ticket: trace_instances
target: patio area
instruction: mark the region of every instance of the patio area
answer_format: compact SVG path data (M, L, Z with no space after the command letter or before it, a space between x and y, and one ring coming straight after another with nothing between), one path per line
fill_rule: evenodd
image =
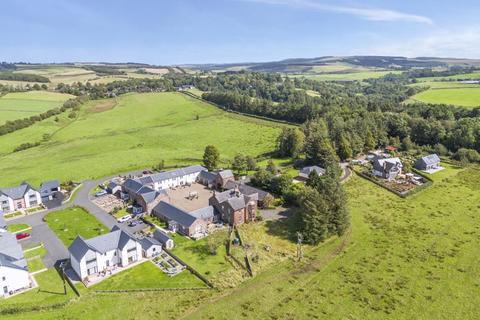
M438 167L431 169L422 171L429 174L433 174L437 172L441 171L445 169L444 167L438 166Z

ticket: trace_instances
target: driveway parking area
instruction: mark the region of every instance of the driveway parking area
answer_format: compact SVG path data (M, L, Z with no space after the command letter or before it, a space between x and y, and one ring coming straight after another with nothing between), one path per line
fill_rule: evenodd
M189 212L208 206L210 197L213 195L213 191L198 183L194 183L190 186L178 187L176 189L172 189L168 190L168 194L172 203L181 208Z
M111 212L114 208L119 207L123 207L124 205L123 201L116 197L116 196L109 194L102 196L93 198L92 201L95 204L106 212Z

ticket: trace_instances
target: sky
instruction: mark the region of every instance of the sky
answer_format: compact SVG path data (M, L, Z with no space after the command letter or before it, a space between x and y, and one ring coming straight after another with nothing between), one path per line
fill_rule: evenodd
M19 62L140 62L161 65L200 63L226 63L271 61L289 58L305 58L335 55L379 55L480 58L480 0L229 0L44 0L40 1L24 0L2 0L0 6L0 61Z

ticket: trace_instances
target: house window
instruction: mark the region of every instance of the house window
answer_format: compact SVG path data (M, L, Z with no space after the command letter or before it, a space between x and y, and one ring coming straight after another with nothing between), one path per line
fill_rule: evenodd
M86 264L90 264L96 262L96 258L89 260L86 261Z
M114 255L115 256L117 256L117 252L115 250Z
M2 205L4 205L8 204L8 200L4 200L3 202L2 200Z
M154 249L151 251L155 252L156 250L156 248L152 248Z
M32 198L36 198L36 195L34 194L32 194L28 197Z
M6 277L2 277L2 281L6 281Z
M136 247L134 247L129 249L126 251L129 253L135 251L136 251Z

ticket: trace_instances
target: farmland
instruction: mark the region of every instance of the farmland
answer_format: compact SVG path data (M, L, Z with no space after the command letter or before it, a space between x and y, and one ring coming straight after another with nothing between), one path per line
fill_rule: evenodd
M470 87L448 88L433 88L426 91L421 92L410 99L429 103L444 104L449 104L466 107L476 107L480 106L480 86L477 85L477 87Z
M294 75L291 77L304 77L308 79L314 80L329 81L346 81L363 80L371 78L380 78L388 74L393 73L401 73L397 71L360 71L358 72L342 73L306 74Z
M8 121L29 117L33 115L39 114L55 107L60 107L67 99L74 97L69 95L51 92L41 91L30 91L24 92L9 93L0 97L0 125Z
M380 319L384 318L405 319L419 318L438 319L456 318L473 319L477 314L476 306L479 302L478 275L479 269L478 258L480 250L476 244L480 233L478 184L480 180L480 171L475 167L464 169L448 166L447 169L432 176L435 181L432 187L404 200L360 177L355 177L346 184L352 216L352 230L342 238L332 238L314 249L306 248L303 262L298 263L289 258L278 261L250 280L235 288L220 291L151 293L104 295L90 295L85 290L81 297L63 308L45 312L14 315L14 319L32 319L81 318L94 319L107 317L116 311L134 319L162 314L163 318L208 319L246 318L309 319L317 317L340 318ZM261 225L250 230L242 228L242 235L248 240L254 238L273 243L264 236L274 234L278 241L286 241L284 232L275 232L275 227L267 225L266 233L261 231ZM284 247L293 253L296 246L292 243ZM275 242L274 247L285 245Z
M206 144L213 144L218 147L223 159L231 159L238 151L256 156L273 150L276 137L281 129L278 124L224 112L213 106L177 93L160 93L158 94L128 94L114 100L93 101L83 107L76 119L70 119L63 115L56 121L48 119L25 129L0 137L0 146L6 150L1 157L0 168L4 172L2 178L5 185L15 184L25 180L37 184L45 179L78 180L94 177L99 177L158 164L163 159L166 165L181 165L200 162ZM41 141L46 133L50 139L37 147L19 152L11 153L12 148L22 143L32 141ZM20 178L17 173L19 169L23 173Z

